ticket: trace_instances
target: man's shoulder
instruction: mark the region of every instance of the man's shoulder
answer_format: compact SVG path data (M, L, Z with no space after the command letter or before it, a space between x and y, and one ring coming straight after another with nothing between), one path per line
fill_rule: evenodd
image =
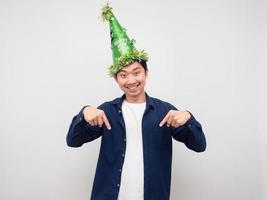
M173 105L165 100L163 100L159 98L149 96L149 101L152 102L153 105L158 108L174 109L176 109Z
M121 100L122 97L119 97L115 98L113 100L109 100L105 101L100 105L99 106L99 107L103 107L101 108L106 107L107 107L111 105L118 104Z
M161 104L164 103L162 104L168 103L168 102L159 98L150 96L148 97L153 101L155 102L153 103L157 103Z

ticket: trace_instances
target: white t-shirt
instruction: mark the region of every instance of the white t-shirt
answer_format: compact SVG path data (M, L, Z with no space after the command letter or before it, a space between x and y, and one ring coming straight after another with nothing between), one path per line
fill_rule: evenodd
M126 131L126 147L125 158L122 171L121 180L121 185L119 193L118 200L144 200L144 176L143 153L142 130L142 120L146 104L147 103L130 103L124 100L122 107L122 112L124 119Z

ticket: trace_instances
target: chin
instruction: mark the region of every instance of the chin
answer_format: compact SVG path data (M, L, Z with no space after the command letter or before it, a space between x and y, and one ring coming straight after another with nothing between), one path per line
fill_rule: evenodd
M133 92L125 91L125 93L127 96L131 96L134 97L139 95L141 93L137 92Z
M127 91L124 91L126 95L127 95L131 97L138 97L142 95L143 93L143 91L139 90L135 91L131 91L125 90Z

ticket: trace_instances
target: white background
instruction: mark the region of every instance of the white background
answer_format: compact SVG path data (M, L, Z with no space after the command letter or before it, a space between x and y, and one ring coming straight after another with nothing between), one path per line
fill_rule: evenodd
M111 4L120 23L125 27L130 38L135 38L137 49L145 49L149 54L149 80L146 88L149 95L168 101L180 109L190 110L201 123L207 138L207 151L199 154L189 150L181 143L174 142L171 195L171 200L267 200L266 149L267 151L266 67L267 3L262 0L167 0L163 1L125 0L113 0ZM107 76L107 66L112 63L108 23L101 22L98 18L101 8L105 1L77 0L31 1L0 0L0 200L84 200L89 199L97 162L100 139L77 148L67 147L65 139L71 119L86 104L96 106L105 101L114 99L122 94L115 81Z

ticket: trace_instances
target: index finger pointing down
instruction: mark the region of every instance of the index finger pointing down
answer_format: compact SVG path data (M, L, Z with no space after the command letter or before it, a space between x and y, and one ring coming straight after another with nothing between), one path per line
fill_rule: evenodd
M109 130L111 130L111 126L105 114L103 114L103 119L104 123Z
M160 123L159 126L162 127L167 121L169 117L169 111L164 118Z

